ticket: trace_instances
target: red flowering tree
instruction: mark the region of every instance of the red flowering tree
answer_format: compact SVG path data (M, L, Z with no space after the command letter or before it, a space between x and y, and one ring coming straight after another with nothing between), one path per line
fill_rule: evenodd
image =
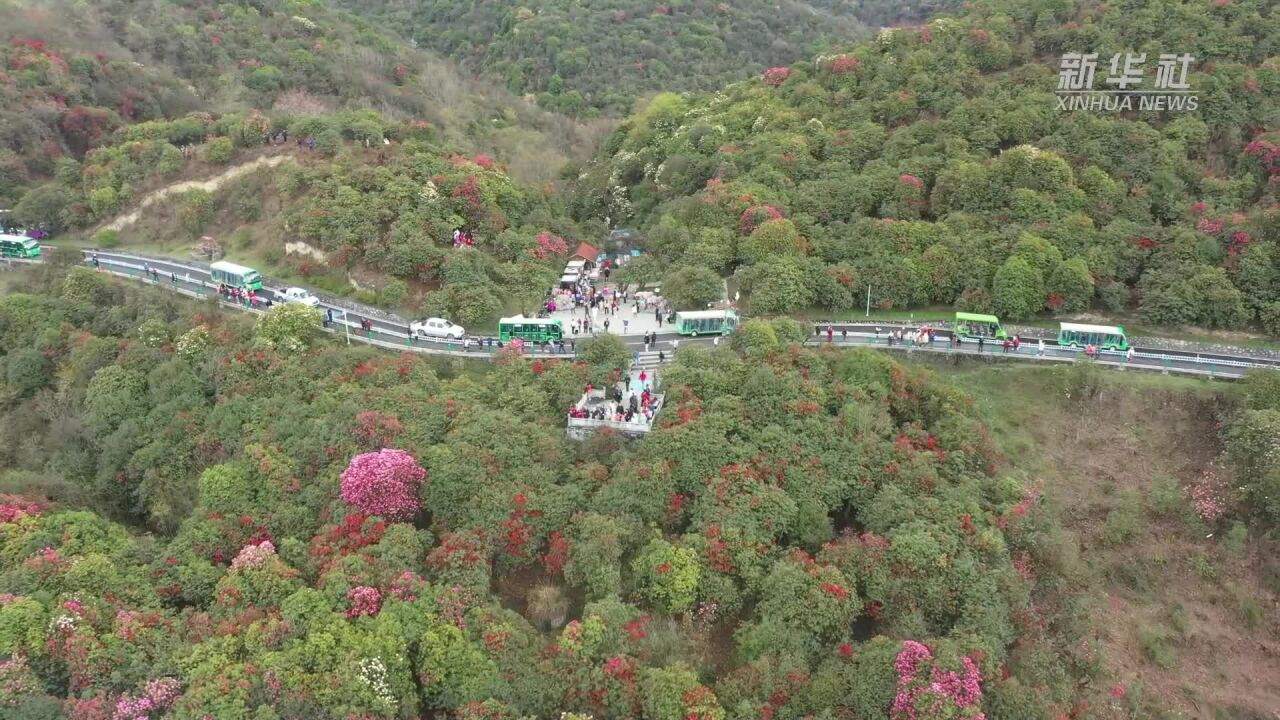
M765 83L774 87L778 87L783 84L790 74L790 68L784 67L773 67L766 70L763 74L762 78Z
M532 254L535 259L541 260L553 255L558 255L562 256L568 254L568 245L562 238L545 231L539 234L536 239L536 246L532 249Z
M406 452L396 449L384 449L377 452L366 453L355 456L341 476L341 496L343 500L365 513L382 516L394 520L410 520L419 510L418 490L426 476L426 471Z
M832 75L841 75L854 72L860 67L861 63L859 59L855 57L845 54L836 57L831 63L829 69Z
M765 222L784 218L783 212L774 206L768 205L758 205L749 208L743 212L739 222L739 230L745 234L749 234Z

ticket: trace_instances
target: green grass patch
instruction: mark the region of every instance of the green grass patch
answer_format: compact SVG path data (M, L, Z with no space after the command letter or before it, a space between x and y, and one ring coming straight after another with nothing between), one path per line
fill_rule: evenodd
M1170 640L1168 631L1163 627L1152 625L1141 625L1138 630L1138 640L1144 654L1149 661L1158 667L1167 670L1177 666L1177 653Z

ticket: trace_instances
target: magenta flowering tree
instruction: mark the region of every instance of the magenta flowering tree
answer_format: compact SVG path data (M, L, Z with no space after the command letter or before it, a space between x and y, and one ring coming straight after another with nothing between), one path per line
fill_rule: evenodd
M277 554L274 544L269 539L256 544L251 543L244 546L231 563L231 570L236 571L251 568L259 567Z
M963 657L961 671L944 670L935 663L932 653L926 645L907 639L895 660L895 669L898 675L897 692L891 707L891 720L931 720L935 718L967 718L971 720L986 720L980 706L982 695L980 673L976 663L969 657Z
M376 615L380 610L382 599L378 589L370 586L360 586L350 589L347 596L350 606L346 616L352 618L366 615L371 616Z
M174 704L181 694L181 687L179 681L173 678L162 678L148 682L139 697L125 696L118 701L111 720L152 720L161 716Z
M367 514L378 515L391 520L402 521L410 520L419 509L418 490L426 476L426 471L405 451L397 449L383 449L376 452L366 453L355 456L341 476L341 499Z

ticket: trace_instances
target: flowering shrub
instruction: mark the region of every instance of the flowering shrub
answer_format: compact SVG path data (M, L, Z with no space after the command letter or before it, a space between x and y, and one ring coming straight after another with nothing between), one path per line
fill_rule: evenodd
M1258 160L1269 174L1280 174L1280 146L1261 138L1250 142L1245 149L1245 154Z
M1221 220L1214 220L1206 216L1199 219L1196 226L1200 232L1210 235L1218 235L1222 230L1225 223Z
M13 495L0 495L0 524L15 522L23 517L40 515L44 508L38 503Z
M189 361L197 358L213 345L212 339L206 326L201 325L193 328L177 338L175 345L178 355Z
M540 260L544 259L552 255L558 255L562 256L568 254L568 245L562 238L545 231L539 234L536 239L536 247L531 251L534 258Z
M919 718L947 718L964 717L973 720L982 720L986 717L979 709L982 692L980 683L981 677L975 662L969 657L962 658L962 671L956 672L938 667L929 648L919 642L906 640L895 661L895 670L898 675L897 692L890 709L890 717L894 720L915 720ZM926 676L923 667L931 664L930 671Z
M790 68L784 67L773 67L766 70L763 74L762 78L765 83L774 87L779 87L790 76Z
M353 458L341 477L341 499L366 513L382 516L392 520L410 520L419 510L418 490L427 473L408 453L397 449L384 449L377 452L361 454Z
M357 414L353 428L352 433L356 440L366 447L373 447L382 448L392 443L403 431L403 425L395 415L386 415L377 411L363 411Z
M830 66L830 72L834 75L840 75L850 73L855 71L860 67L861 63L859 59L848 55L843 54L836 57L832 62Z
M347 594L347 598L351 605L349 609L345 615L350 618L376 615L381 609L381 594L376 588L367 586L360 586L351 589Z
M782 211L770 205L760 205L751 207L744 211L740 219L739 228L742 233L749 234L762 224L771 220L775 220L784 218Z
M365 685L369 687L380 700L387 704L396 705L396 698L389 685L387 668L382 660L378 658L364 658L359 662L360 676Z
M244 546L232 562L231 567L233 571L259 567L277 554L274 544L267 539L259 543Z
M146 685L142 694L138 697L124 696L117 703L111 720L151 720L160 716L171 707L180 695L180 682L173 678L163 678L149 681Z

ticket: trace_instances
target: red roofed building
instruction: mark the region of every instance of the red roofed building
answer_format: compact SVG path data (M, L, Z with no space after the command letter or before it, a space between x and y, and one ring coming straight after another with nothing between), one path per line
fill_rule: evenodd
M596 263L601 250L584 242L579 245L574 251L568 260L581 260L585 261L588 267L593 267Z

